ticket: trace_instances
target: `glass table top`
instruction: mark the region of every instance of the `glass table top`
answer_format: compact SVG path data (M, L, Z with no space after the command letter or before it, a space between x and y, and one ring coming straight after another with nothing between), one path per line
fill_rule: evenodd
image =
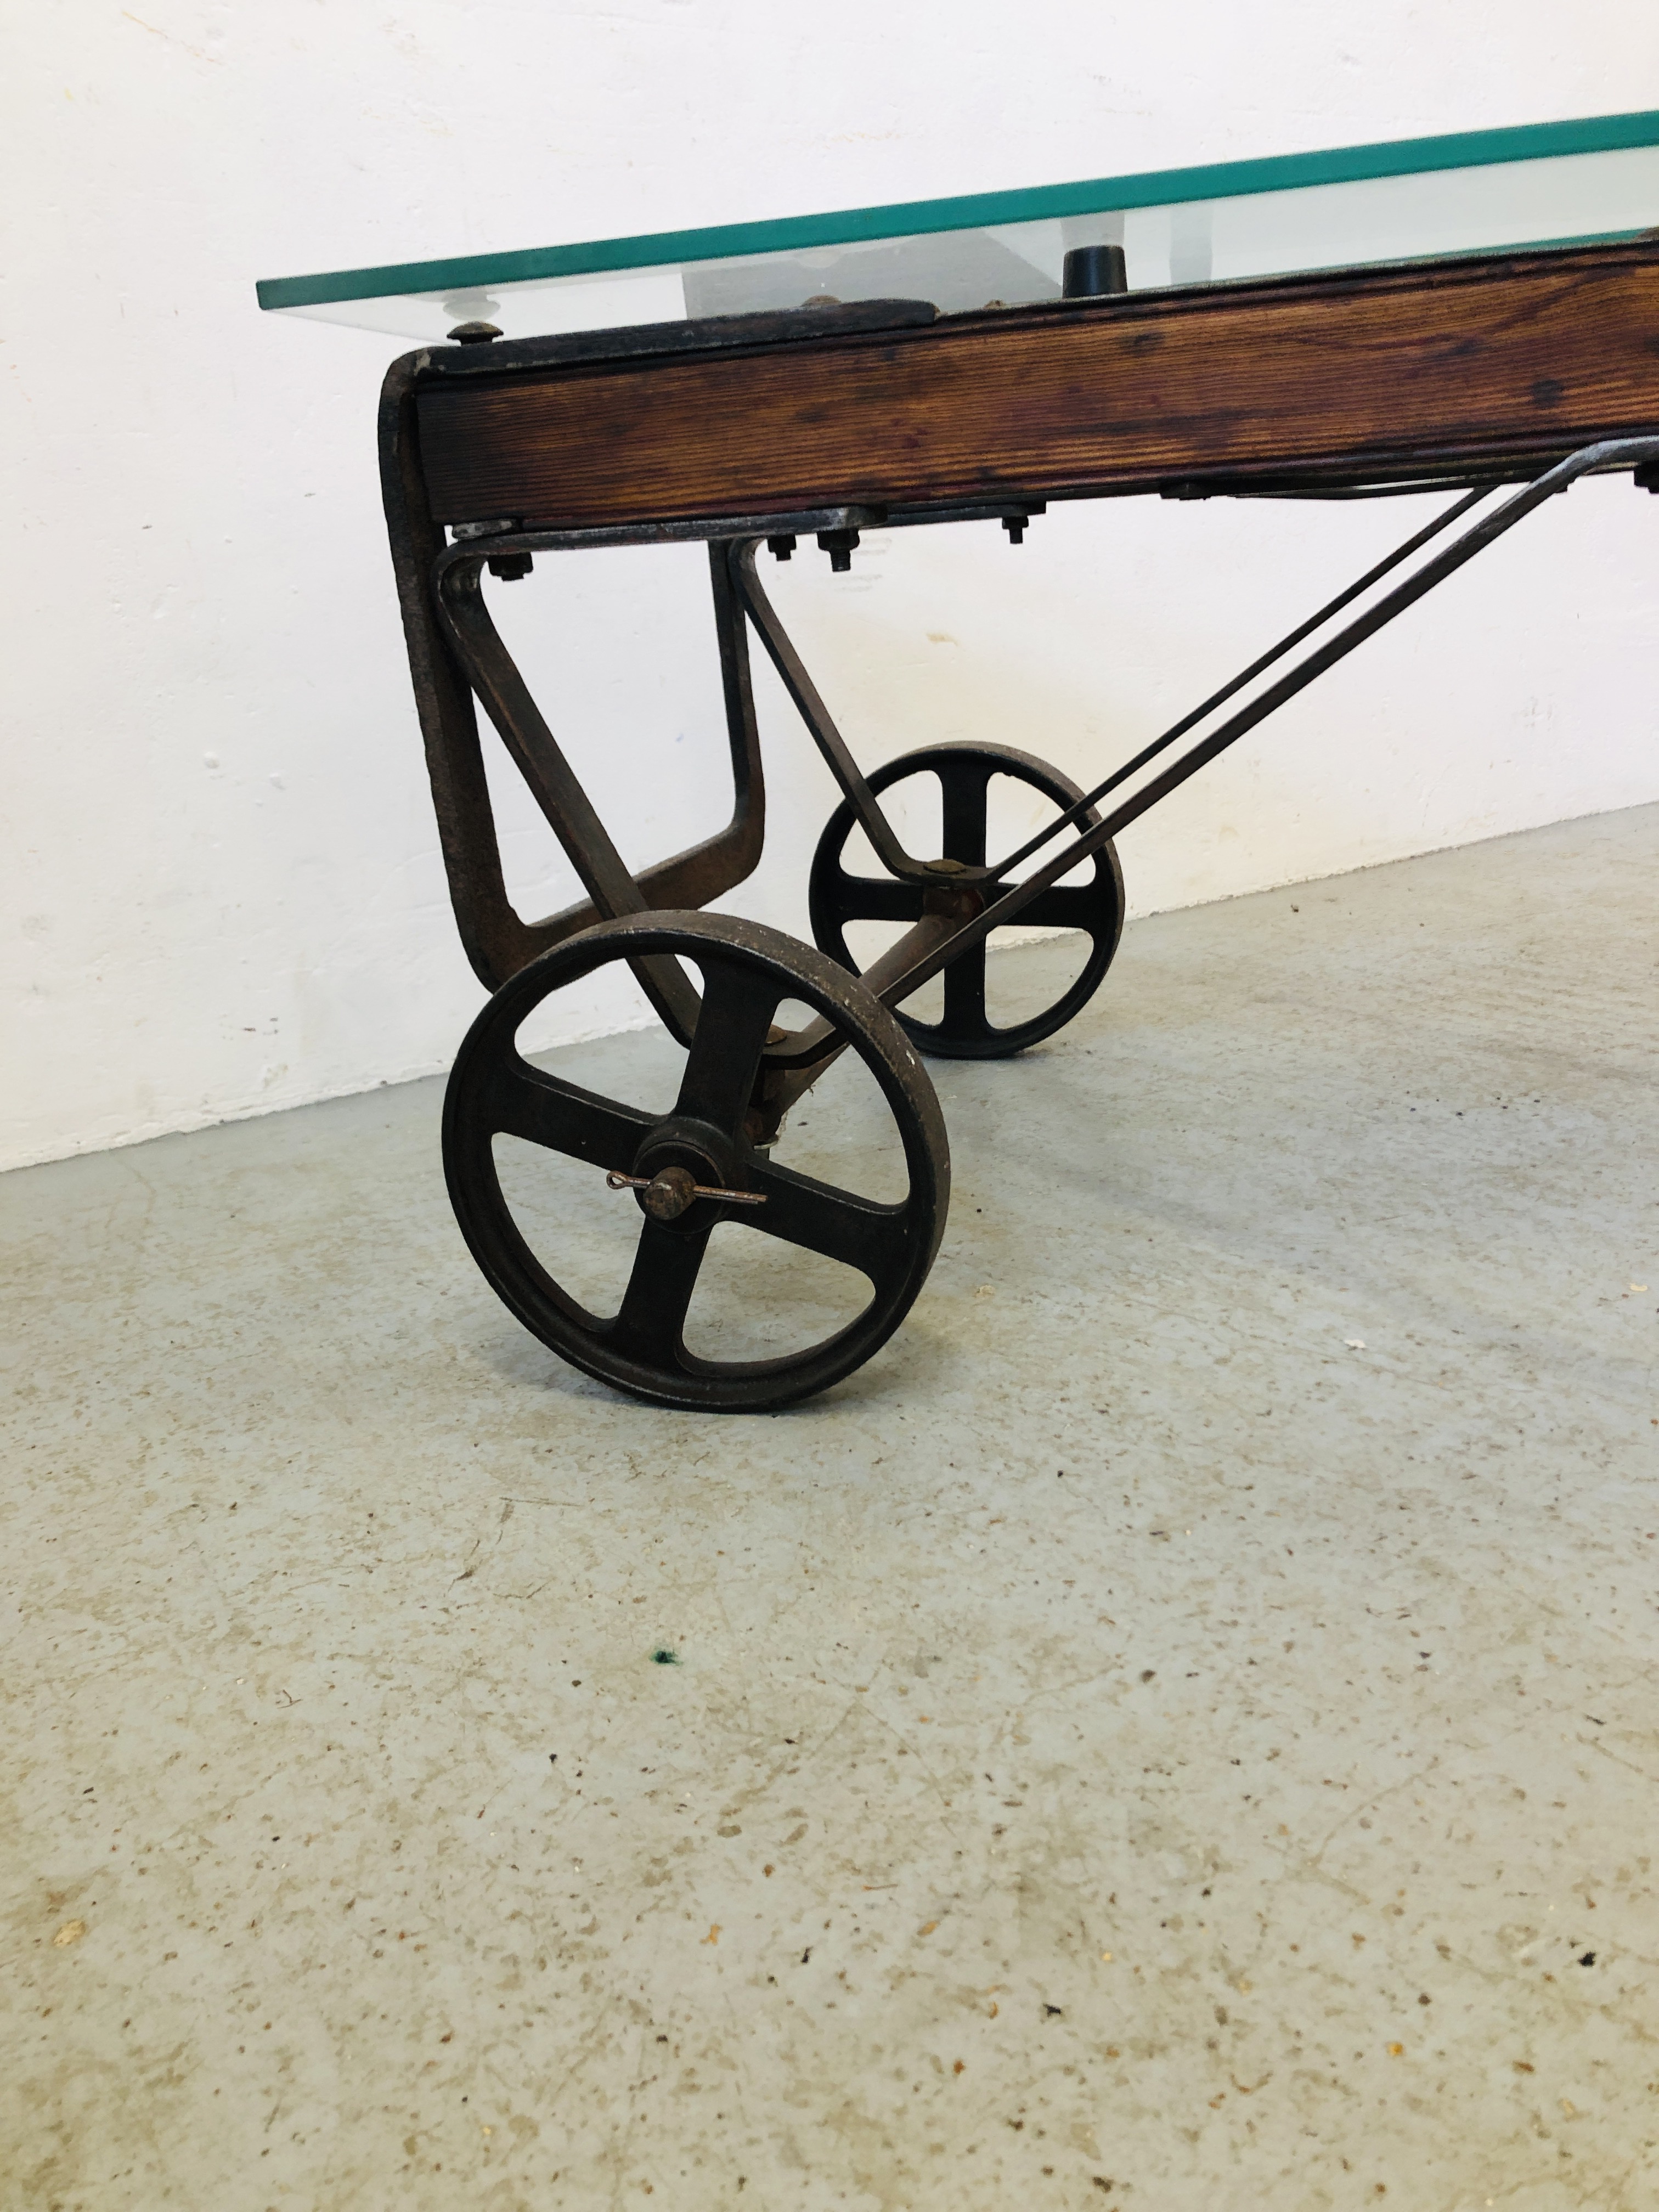
M1659 231L1659 111L1418 139L793 218L264 281L257 286L261 308L434 342L465 321L489 321L510 338L880 298L925 300L945 313L1060 299L1066 255L1079 246L1121 246L1128 289L1137 291L1510 248L1618 241Z

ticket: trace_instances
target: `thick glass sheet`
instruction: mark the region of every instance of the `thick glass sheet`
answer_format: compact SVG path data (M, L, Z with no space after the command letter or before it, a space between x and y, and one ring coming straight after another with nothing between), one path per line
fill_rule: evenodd
M1132 292L1516 247L1615 240L1659 230L1659 113L1653 112L1374 146L712 229L264 282L258 288L262 307L422 340L441 340L459 322L485 319L514 337L819 304L897 298L931 301L943 313L1058 299L1066 252L1081 244L1122 244Z

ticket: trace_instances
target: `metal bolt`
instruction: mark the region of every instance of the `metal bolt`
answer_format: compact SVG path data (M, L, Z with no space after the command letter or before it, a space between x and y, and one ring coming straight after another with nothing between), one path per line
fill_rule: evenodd
M683 1167L675 1166L661 1170L643 1189L642 1202L646 1211L653 1218L663 1222L678 1218L693 1201L696 1188L694 1177Z
M852 551L860 543L860 532L856 530L831 530L817 533L819 548L830 554L832 573L846 573L850 570Z
M448 337L453 342L464 344L473 344L493 342L501 338L503 334L500 328L486 321L474 320L462 323L449 331Z

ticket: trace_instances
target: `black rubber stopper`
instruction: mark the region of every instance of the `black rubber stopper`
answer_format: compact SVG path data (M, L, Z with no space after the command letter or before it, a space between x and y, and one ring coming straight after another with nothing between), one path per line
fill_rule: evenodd
M1123 294L1128 290L1125 252L1121 245L1105 244L1080 246L1067 251L1063 259L1062 295L1066 299L1094 298Z

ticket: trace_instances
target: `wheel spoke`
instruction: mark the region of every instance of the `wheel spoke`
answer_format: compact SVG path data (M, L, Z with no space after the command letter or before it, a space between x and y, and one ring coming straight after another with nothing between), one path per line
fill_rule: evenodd
M948 774L941 774L944 854L967 866L984 866L987 856L988 783L993 766L975 761L959 761Z
M982 941L963 954L943 970L944 1012L940 1028L953 1037L988 1034L989 1027L986 1009L986 947Z
M908 1207L878 1203L775 1164L756 1164L746 1180L768 1199L764 1207L734 1209L731 1218L778 1238L857 1269L878 1287L901 1256L908 1233Z
M647 1218L642 1218L640 1239L623 1304L610 1332L611 1343L625 1356L659 1369L674 1369L679 1364L684 1325L708 1240L708 1232L685 1234Z
M1111 898L1092 884L1054 885L1040 895L1015 918L1017 925L1082 930L1094 936L1101 931L1103 919L1111 914Z
M848 874L838 872L835 883L836 908L840 921L863 920L914 921L921 916L923 891L921 886L891 878L878 878Z
M677 1115L701 1120L730 1133L738 1127L750 1102L755 1075L776 1007L783 994L779 982L762 971L732 961L708 962L704 971L702 1005L676 1107Z
M555 1078L516 1056L496 1072L489 1102L493 1131L511 1135L605 1169L626 1173L653 1117Z

